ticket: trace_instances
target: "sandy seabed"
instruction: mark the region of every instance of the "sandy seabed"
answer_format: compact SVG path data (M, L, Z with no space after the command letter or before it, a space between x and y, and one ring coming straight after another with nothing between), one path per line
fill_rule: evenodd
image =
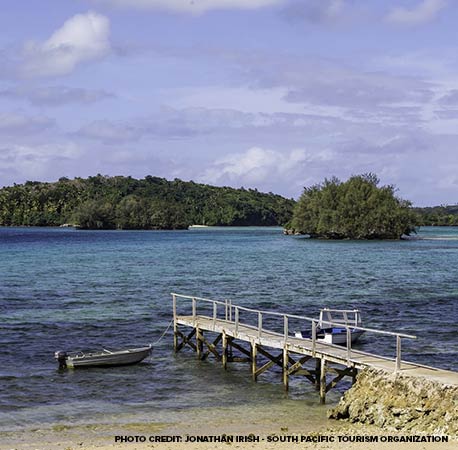
M58 424L40 428L0 433L0 450L74 450L78 449L85 450L95 449L104 450L139 450L154 449L161 450L260 449L355 449L361 449L450 450L458 448L457 437L449 437L449 442L387 442L409 435L401 432L393 433L374 427L325 419L325 409L314 416L285 408L273 411L257 408L239 406L225 409L214 408L203 410L195 409L180 413L172 423L110 423L77 425L71 426ZM210 442L192 442L204 438ZM252 439L260 442L243 442ZM359 439L365 442L350 442ZM133 442L121 442L127 439ZM371 439L378 442L366 442ZM134 442L142 439L146 442ZM168 440L176 442L159 442ZM306 442L313 440L322 442Z

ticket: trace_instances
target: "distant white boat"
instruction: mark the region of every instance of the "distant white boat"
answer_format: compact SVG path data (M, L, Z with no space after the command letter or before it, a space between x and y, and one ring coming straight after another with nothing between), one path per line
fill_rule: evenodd
M190 230L195 229L205 228L209 228L208 227L207 225L193 224L195 225L191 225L187 228Z
M144 347L127 349L111 350L106 349L98 350L70 352L60 351L55 352L55 358L58 361L60 369L70 368L91 367L100 367L119 366L135 364L140 362L151 354L152 346L151 345Z
M354 327L362 327L361 314L359 310L344 310L324 308L320 310L320 314L318 324L316 328L316 338L321 341L332 344L345 345L347 344L347 327L349 327L351 343L355 343L365 331ZM312 339L312 331L299 331L295 333L295 337Z

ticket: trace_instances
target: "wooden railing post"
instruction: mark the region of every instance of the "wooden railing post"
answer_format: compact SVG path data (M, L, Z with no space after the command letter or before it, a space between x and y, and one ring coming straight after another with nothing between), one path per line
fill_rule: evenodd
M260 338L262 334L262 314L259 310L258 312L258 337Z
M216 326L217 314L217 303L215 302L213 302L213 328L214 330Z
M195 321L196 317L196 310L197 306L196 303L197 303L195 298L193 296L192 301L192 316Z
M288 316L286 315L284 315L284 338L285 344L286 344L288 337L289 330L288 329Z
M173 318L175 322L177 315L177 306L176 295L174 294L172 294L173 312Z
M232 321L232 300L229 300L229 321Z
M401 338L398 334L396 337L396 363L395 372L398 372L401 368Z
M238 307L235 307L235 332L236 336L238 334L239 320L239 311Z
M228 301L229 300L225 299L225 319L227 322L229 314L228 313Z
M313 319L312 324L312 353L313 357L315 357L316 349L316 323Z
M351 355L351 332L349 327L347 325L346 327L346 331L347 349L347 364L350 365Z

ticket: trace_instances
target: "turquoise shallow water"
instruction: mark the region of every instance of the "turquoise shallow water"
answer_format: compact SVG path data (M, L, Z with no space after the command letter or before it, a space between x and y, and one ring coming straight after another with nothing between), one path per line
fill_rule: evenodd
M308 382L293 377L289 396L284 395L279 372L264 373L257 384L251 382L247 365L235 364L225 373L214 359L199 363L191 352L182 352L175 356L172 351L172 337L170 332L154 350L154 361L136 366L106 370L98 369L59 373L53 357L54 351L106 346L111 347L154 342L169 325L172 313L170 291L218 299L230 298L233 303L249 307L313 316L324 306L362 309L364 326L418 335L418 340L403 343L403 358L458 371L458 230L453 228L425 228L420 231L421 240L404 241L338 242L317 241L283 235L280 228L205 229L192 231L85 231L69 229L0 228L0 409L0 430L40 426L55 422L68 423L151 420L166 421L191 408L266 404L296 407L320 408L315 390ZM363 349L393 356L394 340L366 334L361 345ZM330 395L331 403L339 397L337 392Z

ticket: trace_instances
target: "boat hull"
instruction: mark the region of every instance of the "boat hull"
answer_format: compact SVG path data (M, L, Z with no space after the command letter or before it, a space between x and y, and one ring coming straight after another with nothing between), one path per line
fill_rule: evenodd
M333 329L332 331L328 330L320 330L317 335L317 341L323 342L331 344L342 345L347 345L347 335L345 329ZM365 332L362 330L350 329L351 342L352 344L358 341L361 336ZM310 332L296 332L295 337L312 339L312 337Z
M336 331L330 332L325 332L324 337L321 339L325 342L333 344L342 345L347 345L347 335L345 329L342 333L341 331L335 332ZM352 344L357 342L361 336L365 332L361 330L350 330L351 342Z
M69 353L59 352L56 353L56 359L58 359L61 367L72 368L101 367L123 366L136 364L142 361L151 354L152 346L138 348L112 351L107 350L86 352Z

